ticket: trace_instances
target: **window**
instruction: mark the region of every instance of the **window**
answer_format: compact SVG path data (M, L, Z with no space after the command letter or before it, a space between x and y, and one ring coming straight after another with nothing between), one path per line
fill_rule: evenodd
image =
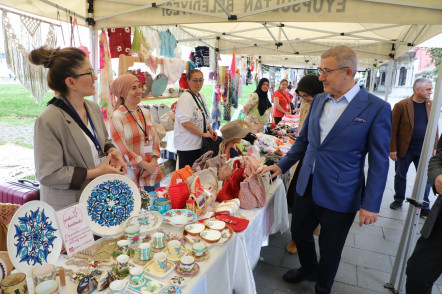
M384 72L382 72L381 77L381 85L385 85L386 73Z
M401 67L400 72L399 78L399 82L398 85L401 86L405 86L406 82L407 73L407 69L405 67Z

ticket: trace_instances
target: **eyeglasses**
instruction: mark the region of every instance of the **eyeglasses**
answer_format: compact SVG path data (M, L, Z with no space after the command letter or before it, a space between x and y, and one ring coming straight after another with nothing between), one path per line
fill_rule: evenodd
M203 77L202 79L193 79L189 80L195 83L199 83L197 82L202 83L204 82L204 81Z
M308 101L313 99L313 98L312 96L308 94L302 95L299 94L297 95L303 99Z
M341 70L346 68L350 68L348 67L342 67L334 69L330 69L324 68L324 69L319 67L318 70L317 68L319 74L324 74L324 76L326 76L330 73L337 70Z
M95 75L95 70L93 69L91 69L91 71L86 73L78 74L72 76L72 78L77 78L82 76L89 75L91 76L91 79L93 79Z

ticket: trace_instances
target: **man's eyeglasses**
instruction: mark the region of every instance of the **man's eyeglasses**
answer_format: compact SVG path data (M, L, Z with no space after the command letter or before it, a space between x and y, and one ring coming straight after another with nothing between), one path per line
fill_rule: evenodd
M319 74L324 74L326 76L330 73L337 70L341 70L346 68L350 68L348 67L342 67L334 69L330 69L324 68L324 69L319 67L318 70L317 68Z
M197 82L202 83L204 82L204 81L203 77L202 79L193 79L189 80L195 83L199 83Z
M95 74L95 70L93 69L91 69L91 71L86 73L78 74L72 76L73 78L77 78L82 76L89 75L91 76L91 79L93 79Z

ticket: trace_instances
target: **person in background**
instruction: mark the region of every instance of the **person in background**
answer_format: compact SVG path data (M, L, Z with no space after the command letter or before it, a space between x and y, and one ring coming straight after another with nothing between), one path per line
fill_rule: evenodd
M174 128L174 144L177 151L179 163L179 170L187 165L192 166L195 161L201 156L202 137L211 138L216 142L217 134L211 127L211 122L205 96L200 92L204 82L204 78L202 72L197 69L192 69L187 76L189 84L189 89L181 94L177 104Z
M220 131L221 131L223 140L220 145L219 154L225 154L228 159L239 156L239 152L236 148L236 144L240 143L243 138L249 134L251 129L250 124L242 120L235 120L228 123L222 127Z
M297 182L292 227L301 267L287 271L282 277L286 282L298 283L304 280L316 281L315 290L317 294L330 293L336 276L345 242L357 212L359 212L359 226L372 224L377 221L388 174L389 162L388 158L391 133L391 108L388 103L366 91L364 87L357 84L354 78L357 71L357 58L355 52L347 46L339 46L331 48L322 54L319 72L319 79L323 84L325 93L316 95L311 105L310 110L300 134L289 151L277 164L263 168L261 174L271 170L274 177L290 169L299 159L304 158ZM313 233L318 224L322 225L319 240L320 257L318 262ZM368 170L366 177L364 170L367 155Z
M281 121L283 116L286 115L290 115L291 113L291 101L290 94L286 91L288 83L286 79L280 80L279 89L273 94L272 98L274 103L273 108L273 112L274 120L275 124L277 124Z
M415 81L413 87L413 96L402 100L394 105L393 111L392 130L392 136L390 144L390 157L395 163L394 190L395 188L394 200L390 205L391 209L396 210L402 207L405 197L408 168L412 162L417 170L432 104L431 97L433 87L431 80L419 78ZM424 194L424 200L420 215L422 217L427 217L430 210L430 205L429 194L431 186L427 180L426 188ZM438 140L436 135L433 154L435 154Z
M310 106L314 98L318 94L323 93L324 90L323 85L318 76L314 75L306 75L298 82L296 90L297 95L302 98L302 103L300 109L300 114L298 126L298 133L300 133L310 108ZM296 191L296 185L299 174L300 168L302 165L302 157L294 166L295 170L287 192L288 204L290 208L293 205ZM298 251L294 240L294 226L291 230L292 235L292 239L286 247L287 253L294 254ZM294 214L292 212L292 219L294 218Z
M46 109L40 114L35 123L34 130L34 153L36 173L36 177L40 184L40 199L48 203L56 210L64 208L79 201L83 188L93 179L104 174L117 174L124 175L127 171L127 167L120 153L111 142L99 106L84 97L95 95L96 90L95 85L97 77L86 54L78 48L71 47L53 49L43 46L30 52L29 57L30 62L36 65L41 65L49 69L47 77L49 87L59 94L48 102Z
M112 139L123 155L129 168L127 175L139 188L143 188L149 192L153 191L159 187L162 176L160 167L157 161L161 156L160 149L160 142L150 112L145 108L138 105L141 101L143 89L137 77L131 74L125 74L116 78L111 85L111 92L115 99L114 109L109 122Z
M269 122L269 109L271 109L272 105L268 99L269 81L267 78L262 78L259 82L257 87L255 91L250 95L247 101L243 107L243 111L245 115L245 121L251 125L252 133L263 132L264 125Z

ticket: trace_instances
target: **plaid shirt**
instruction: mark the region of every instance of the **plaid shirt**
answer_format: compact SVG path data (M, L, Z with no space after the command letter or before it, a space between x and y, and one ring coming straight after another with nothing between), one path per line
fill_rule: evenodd
M151 162L151 156L161 157L160 148L160 141L158 136L150 113L147 109L138 107L136 112L128 112L123 104L118 109L113 112L110 118L110 129L113 142L115 143L125 159L129 169L127 176L133 180L138 187L148 186L152 186L159 182L162 178L160 167L158 165L156 170L153 174L143 178L139 178L142 170L138 165L139 162L144 161ZM152 153L143 153L143 149L146 144L152 145ZM143 131L140 127L144 128L145 124L144 117L146 120L146 132L149 138L146 143L146 137Z

